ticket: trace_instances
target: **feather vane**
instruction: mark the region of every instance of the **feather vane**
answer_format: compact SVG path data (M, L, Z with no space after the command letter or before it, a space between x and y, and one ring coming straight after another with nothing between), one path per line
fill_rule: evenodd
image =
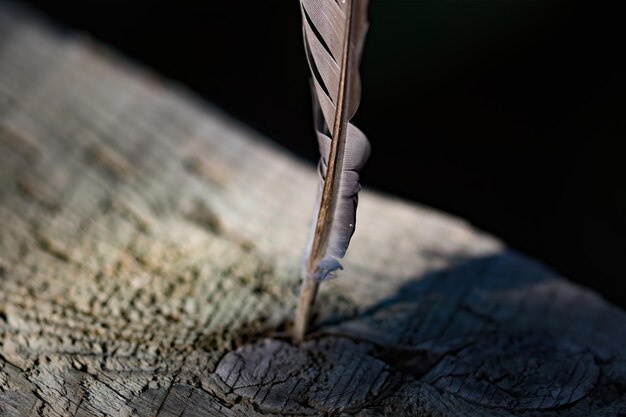
M312 76L314 103L315 125L321 157L318 168L320 179L320 184L313 226L307 248L307 256L302 268L304 278L320 281L332 276L341 266L339 259L343 258L355 229L358 194L360 190L359 173L370 153L370 145L365 135L350 122L359 105L361 92L359 68L367 26L367 0L300 0L306 53Z

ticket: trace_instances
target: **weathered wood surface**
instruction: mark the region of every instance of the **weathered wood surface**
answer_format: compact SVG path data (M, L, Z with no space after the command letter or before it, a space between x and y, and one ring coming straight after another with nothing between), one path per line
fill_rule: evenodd
M567 281L454 218L370 192L362 192L358 230L339 279L323 285L313 335L299 347L284 337L294 308L299 261L306 238L316 186L315 171L185 92L74 34L60 33L23 13L0 6L0 416L132 416L243 416L285 414L452 416L626 416L626 315L594 294Z

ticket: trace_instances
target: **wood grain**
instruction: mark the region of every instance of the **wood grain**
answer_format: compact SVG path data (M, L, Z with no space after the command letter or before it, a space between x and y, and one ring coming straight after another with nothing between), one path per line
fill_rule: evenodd
M310 338L296 346L286 336L295 305L298 272L317 185L315 170L179 87L135 66L85 37L53 27L14 5L0 3L0 416L174 416L334 415L377 416L626 416L626 314L589 291L571 283L457 219L366 190L361 194L360 223L339 278L322 286Z

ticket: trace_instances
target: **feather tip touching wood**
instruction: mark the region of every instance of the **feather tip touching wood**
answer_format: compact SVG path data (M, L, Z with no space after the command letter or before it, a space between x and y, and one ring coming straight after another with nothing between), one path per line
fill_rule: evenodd
M350 122L359 105L361 93L359 69L367 27L367 0L300 0L301 5L305 50L312 76L315 126L321 156L319 164L320 185L311 234L306 250L306 257L302 266L303 284L298 305L295 330L297 340L303 338L317 290L317 283L333 276L337 270L342 268L339 261L345 254L356 225L356 211L360 189L359 172L369 157L370 145L366 136Z

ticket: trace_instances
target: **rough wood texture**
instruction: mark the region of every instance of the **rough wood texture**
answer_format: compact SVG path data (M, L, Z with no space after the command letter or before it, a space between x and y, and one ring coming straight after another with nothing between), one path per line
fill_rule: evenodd
M185 92L76 35L55 31L24 13L0 6L0 416L175 416L246 416L280 414L451 416L626 416L626 315L590 292L559 277L542 266L513 252L459 220L365 190L361 197L359 227L339 278L322 286L312 336L299 347L284 337L293 311L301 251L305 244L317 183L313 170Z

